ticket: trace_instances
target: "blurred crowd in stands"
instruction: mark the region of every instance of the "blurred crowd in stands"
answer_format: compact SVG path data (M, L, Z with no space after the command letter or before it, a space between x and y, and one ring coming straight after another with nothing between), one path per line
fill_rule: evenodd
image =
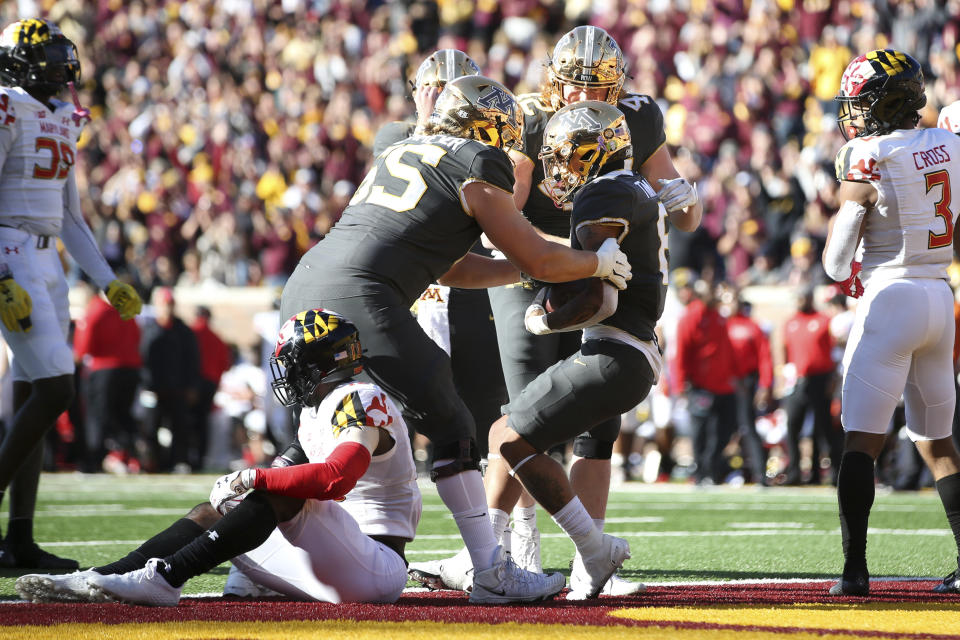
M182 284L281 285L303 252L324 235L339 216L369 165L371 140L380 125L412 113L408 81L425 55L440 47L465 49L485 73L521 93L538 90L544 61L560 35L576 24L591 23L607 28L623 48L631 77L626 88L655 97L664 113L667 138L682 174L697 181L706 207L702 232L671 237L672 266L718 275L739 285L823 281L818 261L829 215L835 209L833 159L842 142L835 120L834 96L843 70L855 53L894 45L918 58L926 71L929 102L923 124L935 125L938 108L960 98L960 0L466 0L370 2L355 0L134 0L128 1L24 0L2 4L0 18L7 24L32 7L57 22L78 45L84 73L81 96L95 116L80 144L85 213L113 267L129 271L145 298L154 286Z
M81 139L80 182L84 211L110 264L132 282L157 311L136 339L143 361L112 363L136 371L145 384L133 385L154 451L142 454L157 471L209 466L174 431L157 439L158 425L198 423L233 371L236 395L223 402L243 424L248 391L269 398L267 378L233 370L237 362L261 368L260 354L208 361L200 316L192 328L198 371L173 375L178 382L198 381L176 392L159 386L150 359L172 360L168 347L149 349L149 340L190 343L186 332L168 336L162 309L172 286L281 286L303 253L334 225L369 165L374 134L381 125L413 113L408 81L424 56L441 47L466 50L485 73L521 93L539 89L544 61L560 34L580 23L602 25L621 43L628 65L627 89L654 96L664 114L667 140L680 173L697 183L704 205L704 224L695 234L670 234L671 266L678 314L694 298L698 323L721 306L729 319L740 288L752 285L788 285L807 295L812 286L829 284L819 262L829 217L836 209L833 159L843 140L836 125L834 97L845 65L858 53L891 45L916 57L925 68L928 102L920 126L935 126L938 109L960 97L960 0L450 0L430 1L272 0L21 0L0 5L4 25L25 15L42 15L55 21L78 45L83 69L80 96L94 116ZM794 364L777 374L781 397L802 390L791 406L812 407L824 397L835 406L814 412L803 433L814 435L813 463L783 469L783 482L820 481L818 452L832 458L837 438L836 378L824 379L825 360L799 363L785 352L776 361ZM771 443L727 423L714 441L693 443L701 482L724 482L731 470L725 448L738 429L747 458L738 468L760 470L757 452ZM742 416L743 388L715 388L686 410L688 420L715 420L720 410ZM195 415L172 418L163 412L171 393L181 393ZM763 415L776 406L771 384L749 403ZM832 323L849 312L841 300L817 301ZM840 337L816 344L831 351L829 373L834 377ZM794 440L804 418L794 416L786 446L799 458ZM89 375L84 378L90 393L105 393ZM265 434L271 421L262 417L252 432ZM764 371L748 373L761 390ZM227 431L212 429L210 438L224 438ZM663 451L667 474L673 453ZM799 300L798 313L815 313Z

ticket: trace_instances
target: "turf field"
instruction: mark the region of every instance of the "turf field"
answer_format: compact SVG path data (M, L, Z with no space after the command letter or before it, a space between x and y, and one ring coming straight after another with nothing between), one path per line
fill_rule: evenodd
M830 488L704 488L671 484L647 485L630 483L612 491L606 531L629 539L633 554L622 575L649 583L754 579L829 579L838 576L842 563L835 491ZM49 474L42 478L35 530L36 539L51 551L78 559L84 568L116 559L205 499L216 476L129 476ZM871 518L868 552L872 577L941 577L953 569L955 549L937 494L929 490L916 493L890 493L879 490ZM407 549L410 562L454 554L460 543L455 524L428 481L421 485L424 495L424 511L416 540ZM538 519L543 536L544 567L566 571L574 546L542 511ZM219 592L228 570L225 564L212 573L188 581L183 594ZM12 584L18 572L0 572L0 600L17 598ZM0 519L6 530L6 512Z

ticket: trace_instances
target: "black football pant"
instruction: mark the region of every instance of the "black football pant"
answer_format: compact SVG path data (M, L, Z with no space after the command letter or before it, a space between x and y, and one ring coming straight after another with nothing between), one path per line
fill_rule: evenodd
M687 392L688 405L693 439L694 456L697 466L695 477L697 481L711 481L716 485L724 482L728 468L723 458L723 450L737 429L737 403L735 394L716 394L704 389L694 388Z
M813 412L813 446L811 483L820 484L820 443L826 443L831 461L831 468L834 479L838 472L843 451L843 435L842 430L834 428L830 413L831 398L829 388L834 375L833 371L799 378L792 394L786 397L788 462L786 472L787 482L796 483L800 481L800 463L799 440L808 409Z
M96 370L90 372L85 384L87 417L86 422L86 457L85 466L92 471L98 471L102 460L108 450L122 450L132 454L134 449L137 426L131 412L140 378L139 369L123 367Z
M758 374L754 372L738 380L736 391L737 417L740 440L740 448L748 464L753 482L762 482L765 477L767 457L766 450L756 428L756 409L755 400L758 387Z

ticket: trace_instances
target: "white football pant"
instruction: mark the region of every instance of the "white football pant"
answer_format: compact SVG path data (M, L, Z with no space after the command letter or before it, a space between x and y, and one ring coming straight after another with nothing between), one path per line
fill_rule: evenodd
M32 310L30 317L32 327L29 332L10 332L0 322L0 329L13 354L13 380L18 381L31 381L74 373L73 353L68 343L69 319L69 292L58 253L55 236L37 236L19 229L0 226L0 261L6 262L13 274L15 280L32 298Z
M955 398L952 356L954 334L953 295L946 280L924 278L907 278L871 283L856 310L856 319L845 350L842 398L842 422L845 430L885 434L900 396L904 396L907 433L913 441L942 439L951 435Z
M233 563L255 582L287 596L299 599L336 603L350 602L393 603L399 598L407 582L407 568L405 562L394 550L362 533L356 521L335 501L306 500L301 512L289 521L280 524L264 544L250 552L234 558Z

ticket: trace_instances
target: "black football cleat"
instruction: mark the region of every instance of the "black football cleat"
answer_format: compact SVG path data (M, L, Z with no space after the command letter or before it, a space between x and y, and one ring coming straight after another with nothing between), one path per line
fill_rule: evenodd
M933 589L934 592L946 594L947 593L960 593L960 567L958 569L946 576L940 584L936 585Z
M849 571L845 570L840 580L830 588L829 594L833 596L869 596L869 574L865 568Z
M59 571L73 571L79 569L79 563L75 560L57 556L42 549L34 542L23 544L12 544L5 541L0 549L0 569L45 569Z

